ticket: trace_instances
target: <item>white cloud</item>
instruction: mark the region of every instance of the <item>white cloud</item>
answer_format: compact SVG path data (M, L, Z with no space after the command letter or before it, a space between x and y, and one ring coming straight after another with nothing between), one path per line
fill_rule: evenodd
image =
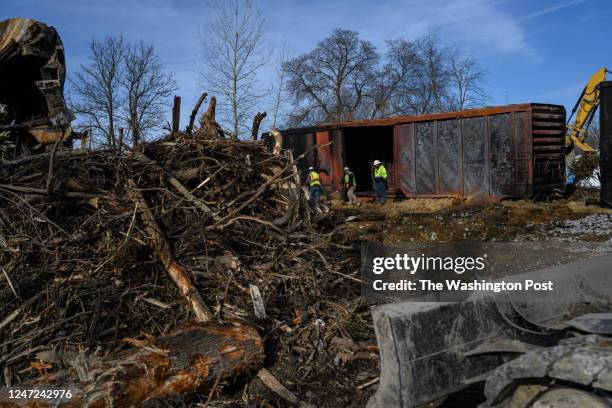
M528 20L548 14L574 5L586 2L588 0L573 0L568 2L554 6L530 13L520 18L520 21L524 21Z
M266 10L266 14L273 23L271 37L279 36L284 30L290 34L290 41L309 41L308 50L313 46L313 37L324 38L335 27L349 28L358 31L363 38L369 39L379 46L383 46L384 40L399 37L416 38L430 31L437 31L447 40L461 42L478 49L495 54L517 53L527 55L535 55L534 51L527 42L525 32L516 18L509 13L502 10L498 3L487 0L398 0L372 2L348 1L335 1L320 5L301 3L297 4L272 0L273 6Z

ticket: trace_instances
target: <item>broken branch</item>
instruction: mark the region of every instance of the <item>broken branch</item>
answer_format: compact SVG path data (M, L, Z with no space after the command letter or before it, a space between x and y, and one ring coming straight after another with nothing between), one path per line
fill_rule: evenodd
M204 101L208 94L205 91L199 98L193 109L191 114L190 117L189 123L186 129L186 133L191 136L192 134L195 118L200 107Z
M193 285L184 267L175 260L172 254L170 246L149 208L144 197L133 180L129 179L129 185L130 189L128 193L131 199L141 210L141 218L149 235L149 244L155 254L190 305L198 321L203 322L212 321L214 317Z

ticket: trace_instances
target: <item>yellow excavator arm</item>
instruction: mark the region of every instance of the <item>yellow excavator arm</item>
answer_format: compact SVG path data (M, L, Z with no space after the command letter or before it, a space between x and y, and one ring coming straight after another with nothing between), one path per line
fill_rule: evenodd
M576 147L585 152L591 152L595 150L585 142L587 135L586 131L600 103L599 94L599 84L606 80L606 73L610 72L604 67L597 71L592 75L573 109L568 121L565 145L566 145L566 154L571 153ZM569 123L574 113L576 116L573 124Z

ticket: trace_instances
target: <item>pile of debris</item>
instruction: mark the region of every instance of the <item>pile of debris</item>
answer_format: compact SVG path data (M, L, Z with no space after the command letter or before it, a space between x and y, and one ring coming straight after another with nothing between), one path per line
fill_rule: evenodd
M575 174L578 182L579 181L587 179L594 177L598 177L599 171L599 155L595 152L585 152L575 160L572 164L572 168Z
M254 391L245 398L243 388L254 384L251 376L264 365L301 395L310 380L324 387L331 367L341 366L327 347L340 339L353 346L352 355L359 352L358 340L373 339L368 307L360 301L356 245L346 240L344 225L329 215L313 215L300 187L296 160L288 154L273 155L262 142L225 140L202 130L194 132L177 132L131 152L67 150L56 144L51 152L0 162L0 271L8 285L0 285L0 365L6 385L37 384L73 385L82 391L75 405L105 401L116 406L138 405L145 401L179 399L181 403L214 400L228 386L223 398L230 398L232 388L241 402L297 398L263 369L257 378L276 394Z

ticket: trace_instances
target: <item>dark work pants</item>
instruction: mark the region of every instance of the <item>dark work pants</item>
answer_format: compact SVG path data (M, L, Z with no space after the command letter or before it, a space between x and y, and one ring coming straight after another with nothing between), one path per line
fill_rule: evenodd
M377 199L379 203L383 204L386 202L387 196L386 187L386 183L383 179L383 181L376 181L375 183L376 193Z
M322 190L321 186L319 185L315 185L310 187L310 192L313 202L318 205L318 204L320 201Z

